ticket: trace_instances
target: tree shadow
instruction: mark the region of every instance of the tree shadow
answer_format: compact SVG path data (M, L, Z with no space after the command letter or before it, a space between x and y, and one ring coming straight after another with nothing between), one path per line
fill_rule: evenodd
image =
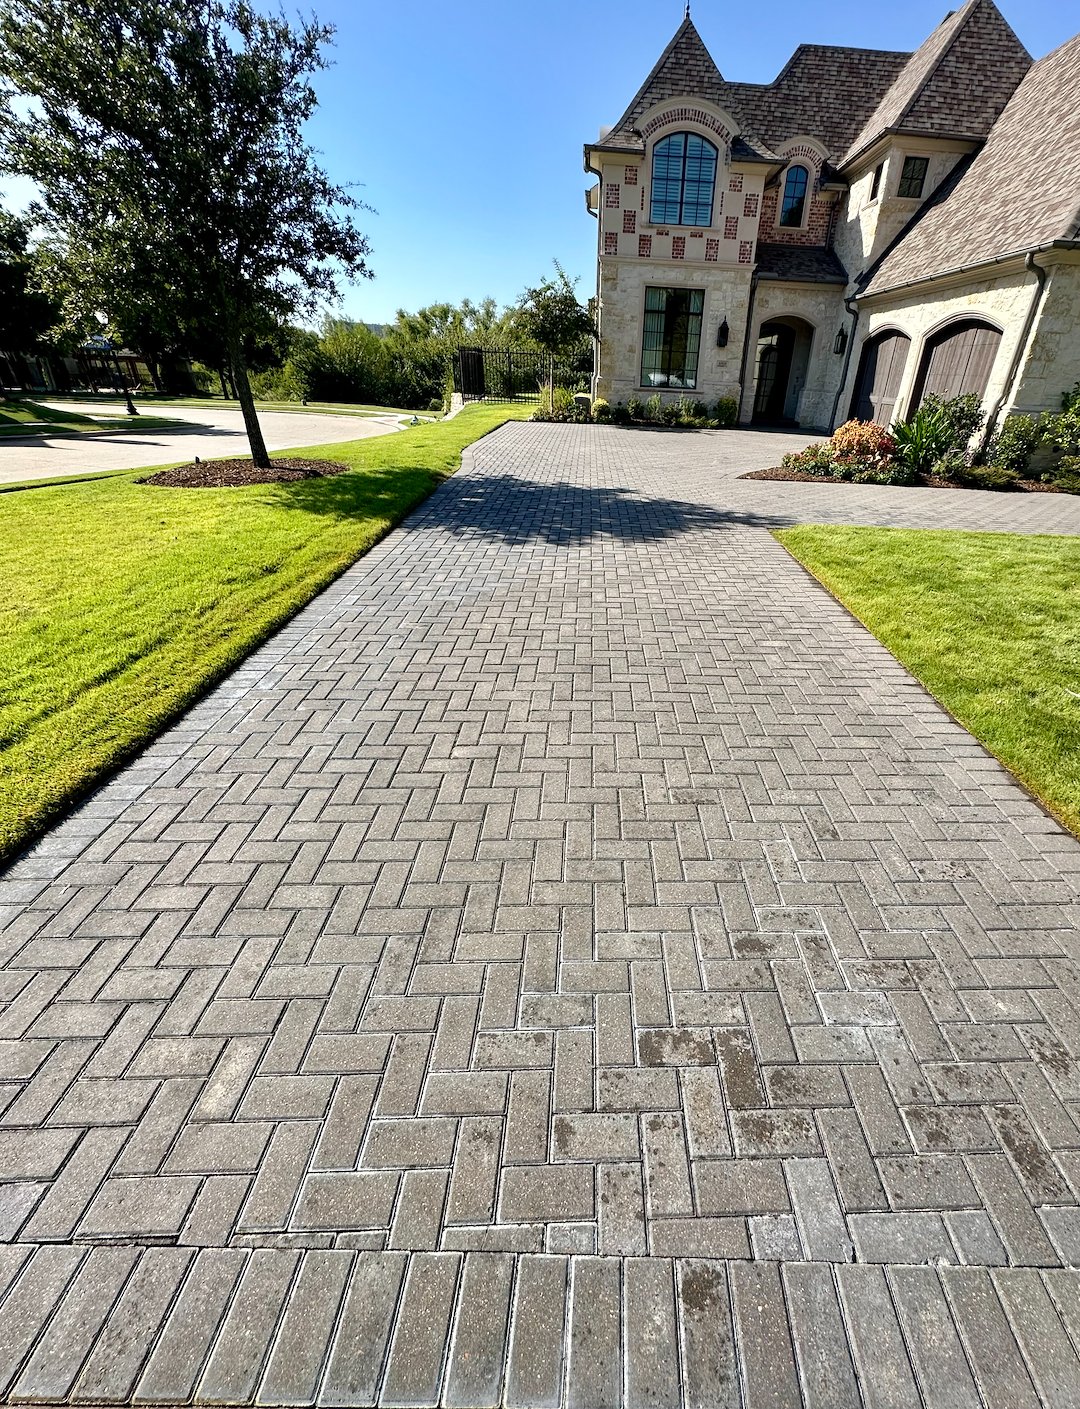
M404 533L441 528L456 536L481 537L516 546L539 540L552 545L574 545L605 537L627 542L660 541L699 531L745 526L768 528L787 526L790 516L714 507L696 502L667 498L650 498L629 487L584 485L558 480L539 482L514 474L489 473L480 476L464 474L448 479L399 526ZM267 486L276 505L339 518L391 514L418 500L436 477L426 469L411 467Z

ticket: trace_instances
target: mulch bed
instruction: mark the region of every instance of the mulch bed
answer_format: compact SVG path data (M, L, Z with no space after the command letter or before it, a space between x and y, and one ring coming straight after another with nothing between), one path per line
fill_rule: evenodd
M236 458L195 462L159 472L136 482L155 486L189 488L219 488L299 481L340 474L347 471L348 465L337 462L299 458L276 458L269 469L256 468L250 459Z
M834 485L846 485L854 482L835 479L830 476L815 475L805 471L793 470L781 467L744 473L739 479L772 481L799 482ZM963 485L935 475L919 475L915 486L887 486L861 485L858 487L919 487L982 490L983 486ZM1039 481L1020 480L1006 491L997 490L993 492L1013 492L1063 494L1070 492L1052 484Z

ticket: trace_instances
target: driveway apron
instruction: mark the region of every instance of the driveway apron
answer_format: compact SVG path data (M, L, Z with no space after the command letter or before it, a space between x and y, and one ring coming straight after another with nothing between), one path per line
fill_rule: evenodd
M0 1402L518 1406L1059 1405L1080 1403L1080 1014L1079 847L767 533L768 525L805 519L1078 533L1080 501L1058 497L769 484L734 478L790 448L784 437L511 425L475 446L463 471L0 879Z

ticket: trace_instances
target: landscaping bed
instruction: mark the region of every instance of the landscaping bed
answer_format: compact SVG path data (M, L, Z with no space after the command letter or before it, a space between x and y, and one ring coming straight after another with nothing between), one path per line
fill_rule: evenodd
M931 474L918 474L910 481L910 485L930 488L953 489L992 490L1011 492L1063 494L1080 492L1080 489L1069 489L1051 482L1017 479L1005 485L994 485L982 483L965 483ZM850 482L838 476L817 474L782 466L748 472L738 478L750 480L836 484ZM881 483L881 481L866 480L861 483Z
M350 467L340 462L284 456L275 458L271 468L256 467L250 458L236 458L194 462L159 472L135 482L142 484L173 488L222 488L274 483L284 483L342 474Z

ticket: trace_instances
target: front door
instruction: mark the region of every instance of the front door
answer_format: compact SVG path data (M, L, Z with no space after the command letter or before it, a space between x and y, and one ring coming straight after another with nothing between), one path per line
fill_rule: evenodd
M753 419L755 423L780 425L785 423L784 409L787 398L795 341L795 330L783 324L767 323L762 325L758 341L757 374Z

